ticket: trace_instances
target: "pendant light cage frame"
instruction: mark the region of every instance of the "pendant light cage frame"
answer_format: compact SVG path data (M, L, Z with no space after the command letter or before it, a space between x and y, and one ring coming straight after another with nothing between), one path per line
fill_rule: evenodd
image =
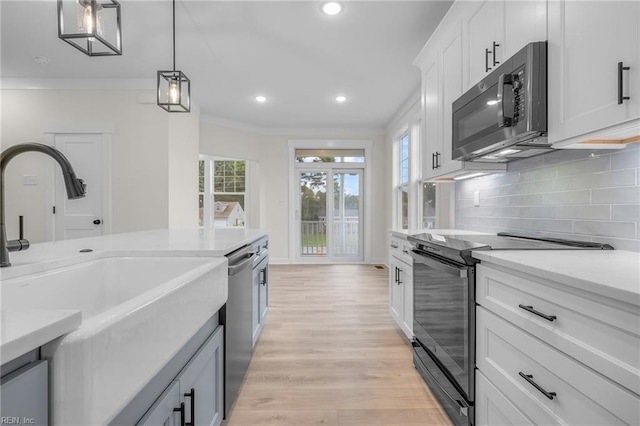
M157 71L157 105L169 112L190 112L191 104L190 80L182 71L176 70L170 71ZM174 89L178 95L175 100L170 98L171 84L175 85Z
M175 0L172 0L173 22L173 31L172 35L173 49L173 70L169 71L157 71L157 105L171 113L176 112L189 113L191 108L191 93L190 80L182 71L176 70L175 47L176 42L175 29Z
M57 0L58 22L58 37L80 51L89 56L111 56L122 55L122 36L121 13L121 4L116 0L76 0L72 2L61 0ZM113 42L106 39L98 30L98 25L92 24L92 31L65 33L65 3L74 3L76 8L81 6L85 7L90 5L90 10L87 14L92 23L97 23L100 20L98 14L100 10L110 11L116 21L111 23L110 28L115 29L114 40Z

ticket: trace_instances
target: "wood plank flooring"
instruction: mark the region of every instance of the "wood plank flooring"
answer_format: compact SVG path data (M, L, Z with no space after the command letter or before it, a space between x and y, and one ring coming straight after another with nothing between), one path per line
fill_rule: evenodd
M271 265L270 270L270 310L250 366L228 421L227 426L256 425L386 425L450 425L449 420L413 366L411 348L388 312L388 269L377 269L371 265Z

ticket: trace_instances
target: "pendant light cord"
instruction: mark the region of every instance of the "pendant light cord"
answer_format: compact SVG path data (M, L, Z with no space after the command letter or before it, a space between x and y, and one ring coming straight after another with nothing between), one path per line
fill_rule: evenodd
M175 55L175 0L173 0L173 70L175 73L176 67L175 62L176 64Z

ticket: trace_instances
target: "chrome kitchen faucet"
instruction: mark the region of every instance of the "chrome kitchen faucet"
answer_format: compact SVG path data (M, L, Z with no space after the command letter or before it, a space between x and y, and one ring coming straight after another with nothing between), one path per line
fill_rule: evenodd
M37 143L25 143L12 146L3 151L0 155L0 229L1 236L0 259L0 267L6 267L11 265L9 258L9 252L25 250L29 247L29 243L27 239L22 239L7 241L5 224L4 183L4 174L7 164L16 156L22 153L29 152L39 152L48 155L58 162L62 170L64 180L68 199L77 199L85 196L85 185L82 179L77 178L73 169L67 158L59 151L53 147Z

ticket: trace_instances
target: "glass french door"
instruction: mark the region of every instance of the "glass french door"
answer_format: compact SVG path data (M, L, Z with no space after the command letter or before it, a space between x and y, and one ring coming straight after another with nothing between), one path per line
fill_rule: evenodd
M327 168L315 168L313 169L298 169L297 174L300 188L297 201L296 220L298 260L305 262L321 261L363 261L363 222L362 218L363 202L363 175L361 169Z

